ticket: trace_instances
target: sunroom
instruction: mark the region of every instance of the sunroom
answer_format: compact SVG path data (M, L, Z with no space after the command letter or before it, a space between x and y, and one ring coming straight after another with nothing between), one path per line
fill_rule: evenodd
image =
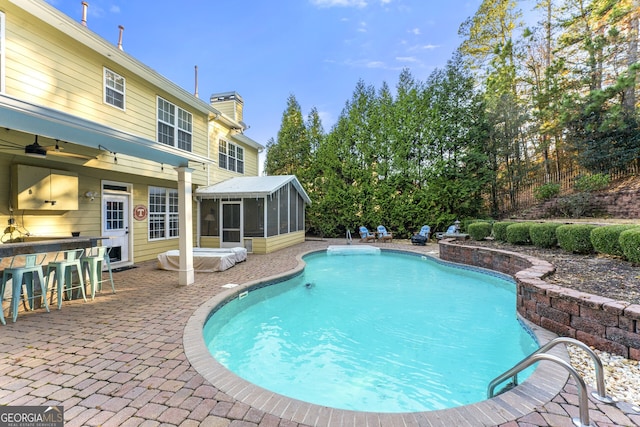
M213 185L196 189L196 197L198 201L198 242L200 247L245 247L248 252L265 254L305 241L305 206L312 202L295 175L283 175L285 176L238 177Z

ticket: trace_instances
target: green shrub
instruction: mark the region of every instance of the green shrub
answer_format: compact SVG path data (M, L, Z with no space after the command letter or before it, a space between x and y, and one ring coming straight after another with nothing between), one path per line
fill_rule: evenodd
M480 241L491 235L492 227L490 223L481 221L470 223L467 227L467 232L473 240Z
M557 202L556 208L559 214L566 217L575 218L579 218L587 215L591 213L593 209L592 197L590 193L586 192L582 192L569 195L558 199Z
M610 183L610 176L606 174L600 174L586 175L580 176L575 179L574 185L574 189L579 192L591 192L601 190L606 188Z
M619 239L622 232L629 229L639 227L636 225L610 225L596 228L591 231L590 239L595 251L599 253L617 256L624 256L624 253L620 244Z
M527 222L520 222L509 225L506 229L506 234L507 242L518 245L526 245L531 244L531 240L529 230L532 224L533 223Z
M619 241L626 259L635 264L640 264L640 227L626 230L620 233Z
M495 222L493 225L493 233L495 240L502 242L507 242L506 229L509 225L514 224L514 222L510 222L504 221L506 222Z
M560 193L560 184L552 183L548 183L534 189L534 197L538 200L547 200L552 198L556 196Z
M544 223L536 223L532 224L529 231L532 244L538 247L545 248L549 248L556 247L558 242L557 243L556 229L563 224L550 222L546 222Z
M593 225L572 224L559 226L556 230L557 237L559 246L564 250L568 252L582 254L587 254L592 253L594 249L590 239L590 232L598 226Z

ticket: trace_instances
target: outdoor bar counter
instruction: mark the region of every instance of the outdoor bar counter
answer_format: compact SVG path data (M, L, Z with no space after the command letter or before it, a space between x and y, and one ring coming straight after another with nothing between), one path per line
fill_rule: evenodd
M98 242L105 239L104 237L76 237L66 238L26 237L27 241L12 243L8 243L0 244L0 258L9 257L16 255L23 254L43 253L54 252L73 249L85 248L97 246Z

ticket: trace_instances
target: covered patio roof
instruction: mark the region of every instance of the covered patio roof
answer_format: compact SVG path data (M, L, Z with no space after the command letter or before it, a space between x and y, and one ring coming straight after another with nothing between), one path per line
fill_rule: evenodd
M202 199L237 198L261 198L266 197L274 193L284 186L290 183L294 186L303 199L305 203L311 204L311 200L295 175L283 175L279 176L236 177L213 185L196 189L196 196Z
M190 162L205 164L214 163L209 158L150 140L66 113L0 94L0 127L23 132L72 143L91 148L99 149L100 146L111 152L150 160L167 165L178 167L188 167Z

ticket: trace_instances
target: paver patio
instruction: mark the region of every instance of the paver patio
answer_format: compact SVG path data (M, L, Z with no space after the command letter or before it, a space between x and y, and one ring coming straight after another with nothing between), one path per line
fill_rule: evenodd
M220 286L230 283L245 283L289 271L297 266L296 254L326 247L331 244L343 244L344 240L311 241L267 255L249 255L249 260L221 273L196 273L196 283L185 288L178 286L178 273L158 270L155 262L140 263L136 268L114 274L117 292L113 295L108 287L91 302L76 301L64 302L61 310L21 312L17 321L0 327L0 405L64 405L66 426L231 426L235 427L268 426L296 427L302 425L235 400L204 379L191 365L184 352L183 343L184 328L192 314L203 302L226 290ZM576 387L571 379L554 399L504 426L573 426L571 418L578 415ZM593 426L640 426L640 414L629 404L606 405L590 400L590 416ZM438 245L411 246L401 241L378 246L434 253ZM482 425L478 420L468 419L468 425ZM395 425L392 416L387 425ZM343 425L360 425L355 421ZM422 425L417 416L415 425Z

